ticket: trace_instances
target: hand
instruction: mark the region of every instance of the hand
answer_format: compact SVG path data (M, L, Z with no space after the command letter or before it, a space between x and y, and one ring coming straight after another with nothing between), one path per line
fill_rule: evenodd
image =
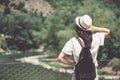
M93 32L94 30L94 28L95 27L91 26L86 30L89 31Z

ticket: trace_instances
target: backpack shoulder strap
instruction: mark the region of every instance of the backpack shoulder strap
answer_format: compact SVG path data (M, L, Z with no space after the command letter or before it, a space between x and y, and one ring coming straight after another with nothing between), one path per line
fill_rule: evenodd
M77 36L76 38L83 49L85 47L79 37Z
M79 37L77 36L76 38L79 43L83 49L85 47ZM73 60L75 66L76 64L76 62L75 62L73 54L72 53L72 56ZM80 55L79 54L79 56L80 56Z

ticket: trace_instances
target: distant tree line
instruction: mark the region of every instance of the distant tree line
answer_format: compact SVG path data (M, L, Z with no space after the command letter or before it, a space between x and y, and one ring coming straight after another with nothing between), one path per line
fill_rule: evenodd
M13 38L9 39L5 39L7 40L3 43L6 45L2 45L0 46L4 49L10 48L8 49L14 49L24 51L26 50L39 48L39 46L44 46L44 50L48 50L48 49L57 51L59 52L62 48L67 40L76 35L75 31L74 30L75 23L74 21L76 16L84 15L85 14L89 14L93 19L93 24L97 26L106 27L111 29L111 33L106 42L105 41L105 46L100 48L99 55L98 59L106 59L104 58L110 59L114 57L119 57L120 59L120 43L119 38L120 40L120 33L119 35L120 29L117 27L119 27L120 19L120 12L118 4L119 0L113 3L110 2L113 0L57 0L59 1L53 0L45 0L47 1L51 4L54 9L53 13L48 14L50 15L45 16L44 17L42 13L40 14L39 14L34 11L23 11L23 9L19 9L19 11L12 13L5 14L1 16L0 17L0 33L3 34L9 35Z

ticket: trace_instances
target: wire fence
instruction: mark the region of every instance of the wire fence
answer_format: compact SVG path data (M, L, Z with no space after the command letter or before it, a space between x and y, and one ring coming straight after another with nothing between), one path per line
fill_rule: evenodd
M23 63L18 61L12 60L8 60L4 61L1 61L0 64L0 80L71 80L71 78L72 74L57 72L59 71L55 71L51 69L47 69L38 65L34 65L29 63ZM103 66L107 63L107 61L105 62L106 61L102 62L101 60L100 65ZM118 80L116 79L111 79L113 80ZM105 79L101 79L101 80L105 80ZM107 80L111 80L109 79L107 79ZM120 80L120 78L118 79Z
M54 71L50 69L49 70L44 68L37 65L33 65L29 63L23 63L15 61L13 62L4 62L0 63L0 80L70 80L71 76L70 74L61 73L56 71Z

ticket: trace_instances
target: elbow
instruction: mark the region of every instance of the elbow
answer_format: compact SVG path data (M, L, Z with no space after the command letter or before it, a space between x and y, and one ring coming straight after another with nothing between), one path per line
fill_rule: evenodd
M62 61L62 58L58 56L57 59L58 61Z
M108 29L108 34L110 34L110 29Z
M58 62L63 63L63 58L59 57L57 59Z
M110 33L110 29L107 29L105 35L106 36L108 36Z
M110 29L108 29L107 32L107 34L110 34Z
M62 52L61 52L57 58L57 60L61 62L62 61L64 56Z
M65 56L64 52L61 52L57 58L58 61L63 62L65 58L66 54Z

